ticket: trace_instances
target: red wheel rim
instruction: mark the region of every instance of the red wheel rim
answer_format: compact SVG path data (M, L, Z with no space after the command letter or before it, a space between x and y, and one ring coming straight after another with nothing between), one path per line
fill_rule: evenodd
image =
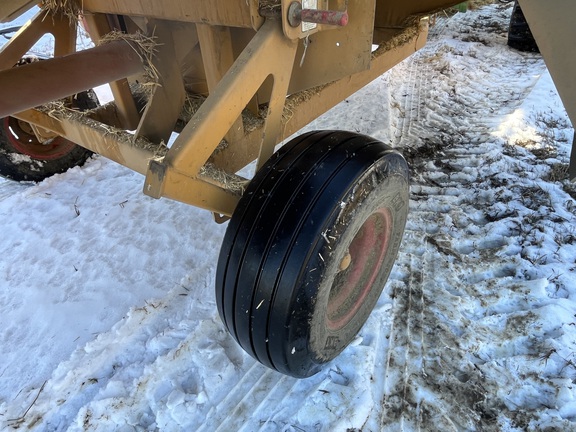
M349 245L348 250L351 260L347 268L338 273L330 291L327 310L327 327L333 331L339 330L348 324L360 309L371 290L380 272L385 257L388 250L390 235L392 227L392 215L388 209L382 208L371 214L358 231Z
M47 144L42 144L37 138L28 124L13 117L5 117L3 121L2 125L10 143L17 151L34 159L41 160L53 160L61 158L72 151L76 145L70 141L58 136Z

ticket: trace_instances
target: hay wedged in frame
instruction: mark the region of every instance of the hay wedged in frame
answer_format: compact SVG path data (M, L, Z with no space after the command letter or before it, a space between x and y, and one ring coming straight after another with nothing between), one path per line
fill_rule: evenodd
M196 113L200 107L204 102L207 98L206 96L187 92L181 114L180 113L180 118L184 123L188 123Z
M243 195L244 192L249 180L234 174L230 174L211 163L207 163L202 166L199 173L201 177L209 181L211 181L229 191L239 196Z
M154 143L141 136L138 137L122 129L98 121L90 117L103 107L100 107L84 111L68 107L63 101L54 101L47 104L41 105L35 109L57 120L66 120L80 123L95 130L103 136L113 136L116 141L141 149L148 151L154 154L154 158L161 158L165 156L168 150L164 142Z
M279 18L281 15L281 0L260 0L258 9L261 16L269 17L270 18L274 17Z
M378 48L372 52L372 59L379 56L384 52L390 51L398 47L402 46L411 41L421 33L424 26L428 25L426 17L416 16L412 16L406 20L401 28L391 37L383 41L379 41Z
M74 22L78 20L80 15L82 15L83 11L83 0L43 0L41 3L42 8L46 11L47 15L61 15L69 18L70 22Z
M140 90L149 97L154 91L155 87L159 86L159 80L160 76L158 71L154 64L154 59L158 45L155 37L145 35L142 33L125 33L118 31L112 31L106 35L99 41L99 45L106 44L115 41L122 40L130 44L142 61L144 69L144 77L143 82L138 83L141 85Z

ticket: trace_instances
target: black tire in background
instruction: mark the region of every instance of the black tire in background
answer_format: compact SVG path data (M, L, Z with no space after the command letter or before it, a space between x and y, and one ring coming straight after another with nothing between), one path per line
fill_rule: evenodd
M29 124L13 117L0 118L0 176L16 181L33 181L38 182L55 174L64 172L74 166L81 165L94 153L62 137L56 137L47 143L40 143ZM73 98L73 106L82 111L98 107L97 95L91 90L77 94Z
M386 145L367 136L341 131L321 131L304 134L282 147L253 178L228 225L219 258L216 279L216 294L219 313L224 324L243 349L263 364L282 373L299 378L308 377L319 371L322 365L336 357L355 337L367 319L380 296L395 260L403 234L408 210L409 192L408 167L403 157Z
M508 34L508 45L511 47L520 51L529 52L539 52L539 48L531 31L528 23L517 0L516 0L513 7Z

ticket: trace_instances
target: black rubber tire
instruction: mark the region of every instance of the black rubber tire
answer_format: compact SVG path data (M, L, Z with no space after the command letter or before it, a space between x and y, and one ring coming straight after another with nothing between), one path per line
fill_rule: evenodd
M244 350L261 363L284 374L300 378L316 374L325 363L336 357L355 337L369 316L383 289L397 255L403 234L408 210L409 192L408 167L402 155L380 142L366 136L342 131L322 131L307 133L293 140L280 149L255 176L248 186L227 228L219 258L216 277L216 295L219 314L226 327Z
M81 165L94 153L62 137L57 137L47 144L40 143L27 123L12 117L0 118L0 176L16 181L30 181L39 182L55 174L64 172L72 167ZM78 94L73 97L73 106L78 109L85 110L96 108L98 104L97 98L92 89Z
M513 48L525 52L539 52L539 49L522 10L517 0L516 0L513 7L508 34L508 45Z

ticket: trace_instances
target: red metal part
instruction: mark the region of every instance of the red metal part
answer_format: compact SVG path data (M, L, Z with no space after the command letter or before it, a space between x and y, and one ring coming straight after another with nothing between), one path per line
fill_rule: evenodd
M294 2L290 4L288 12L288 22L293 27L298 27L302 22L338 26L342 27L348 25L348 11L319 10L317 9L302 9L300 2Z
M351 320L361 307L372 288L376 279L379 274L387 252L388 252L393 224L393 219L390 210L386 208L381 208L374 212L363 224L349 246L348 250L351 260L350 266L337 275L334 284L331 289L327 310L327 327L334 331L341 329Z
M313 23L337 26L346 26L348 22L348 15L347 11L318 10L314 9L301 9L301 22Z
M30 64L6 70L0 72L0 118L84 91L91 88L127 77L143 70L142 60L135 46L124 40L120 40L69 55Z
M54 138L47 144L41 143L36 137L30 125L13 117L5 117L0 125L4 129L4 133L13 147L21 153L37 160L55 160L61 158L72 151L76 145L70 141L60 136Z

